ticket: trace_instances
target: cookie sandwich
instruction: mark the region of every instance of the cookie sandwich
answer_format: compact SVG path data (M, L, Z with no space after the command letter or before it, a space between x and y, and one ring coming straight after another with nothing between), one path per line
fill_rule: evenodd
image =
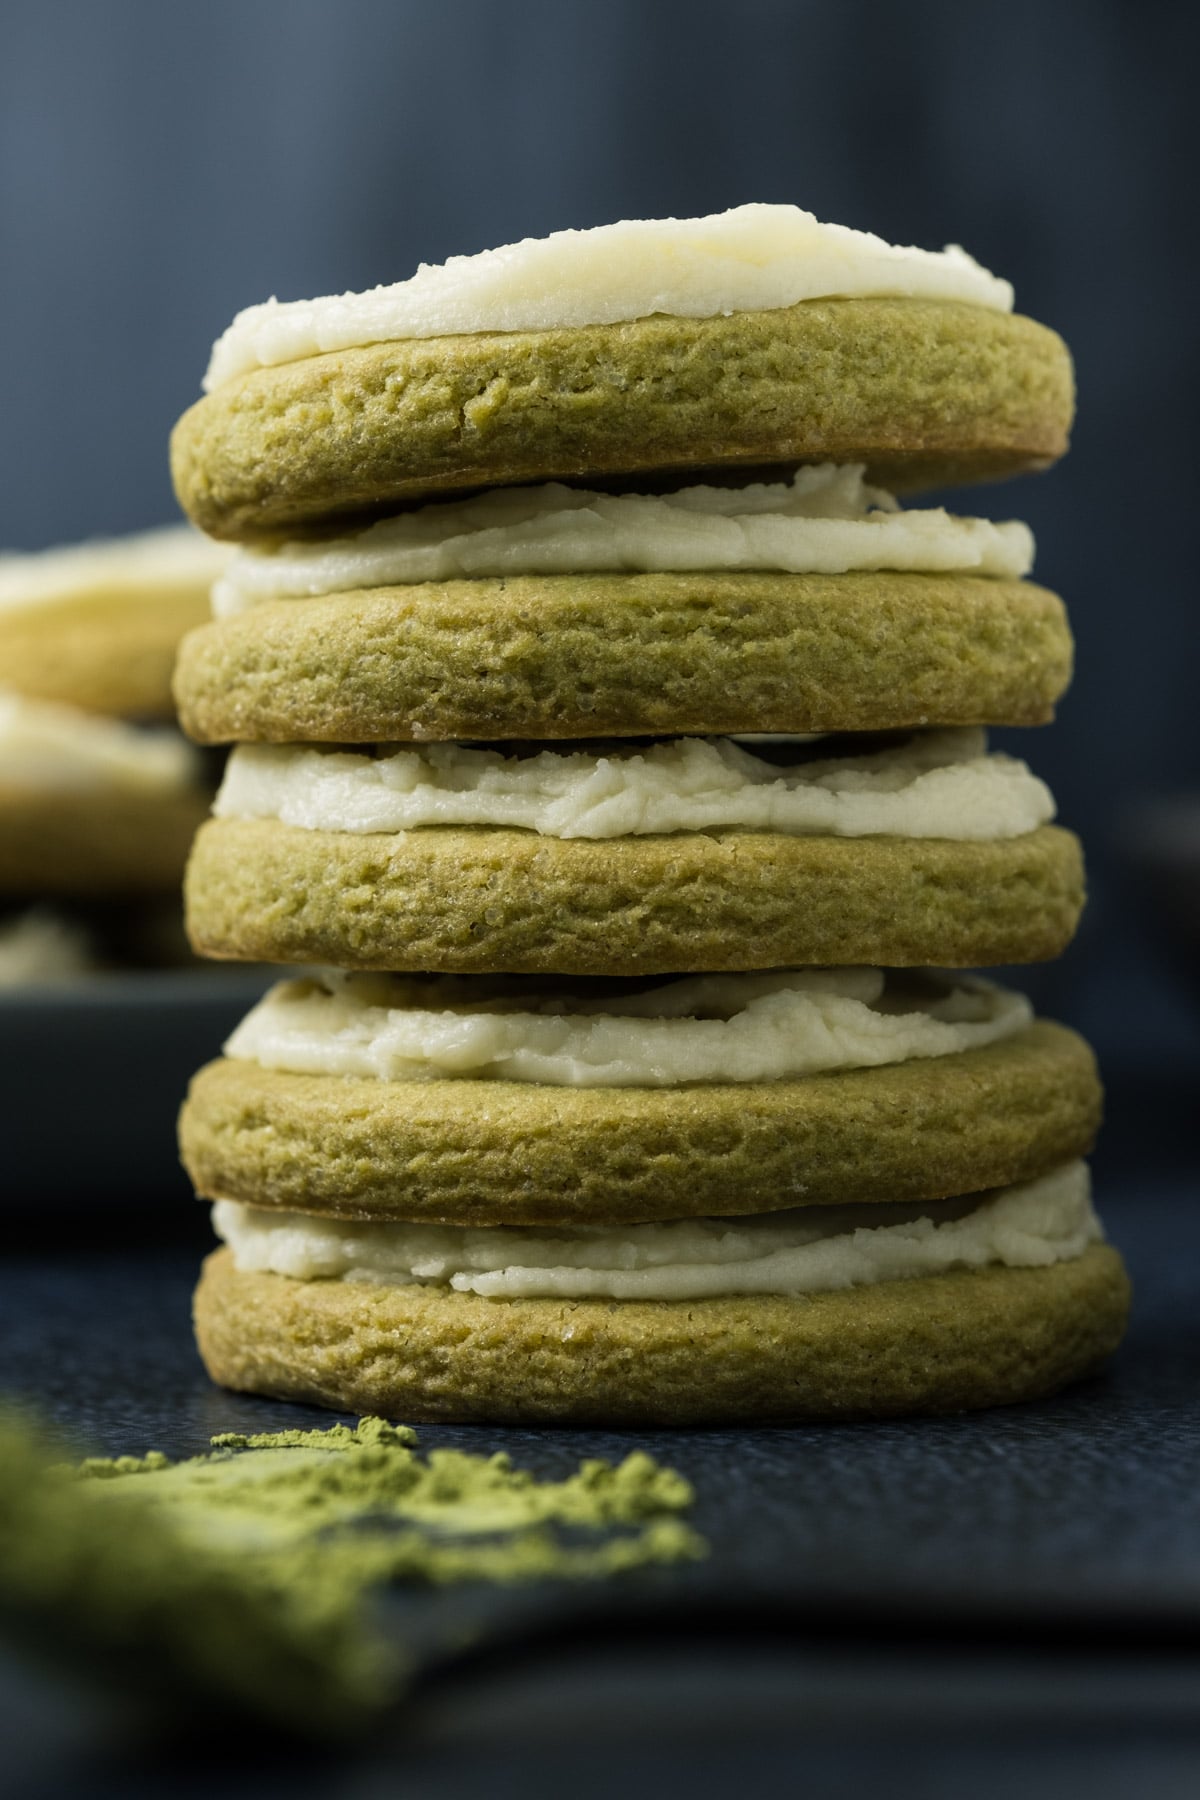
M242 312L214 348L202 399L177 425L171 446L175 486L188 516L218 538L247 539L357 515L379 516L436 495L555 479L642 474L658 485L684 473L861 460L892 486L932 486L1046 467L1065 451L1074 402L1070 358L1057 334L1013 312L1013 290L955 247L937 254L892 246L871 235L821 223L796 207L750 205L704 220L635 221L590 231L568 231L431 267L389 288L282 305L273 300Z
M178 881L190 840L212 794L202 760L175 729L169 681L179 638L207 612L209 591L229 552L186 526L27 554L0 555L0 906L0 957L14 984L77 972L97 956L136 960L183 953L178 926L162 908ZM35 910L49 900L59 912Z
M1082 1161L1099 1123L1100 1090L1088 1047L1010 993L956 970L1056 956L1070 941L1084 897L1079 849L1026 764L988 750L988 725L1045 723L1071 674L1062 602L1032 581L1028 529L899 502L896 489L1044 466L1065 450L1072 409L1070 358L1056 335L1011 313L1012 291L959 252L912 252L775 207L557 236L454 262L373 294L249 310L217 345L205 397L177 426L172 454L180 500L204 528L243 541L215 590L215 618L183 643L175 688L188 732L236 748L187 875L188 928L204 954L325 966L272 991L193 1085L181 1122L184 1159L224 1238L196 1294L197 1335L211 1373L240 1388L416 1417L655 1422L860 1415L976 1406L1040 1395L1095 1366L1120 1338L1128 1296L1120 1258L1102 1242Z

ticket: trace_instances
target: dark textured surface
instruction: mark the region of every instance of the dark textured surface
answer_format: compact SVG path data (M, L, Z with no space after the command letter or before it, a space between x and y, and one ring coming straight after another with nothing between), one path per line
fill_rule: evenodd
M220 1775L225 1791L384 1793L403 1760L409 1792L541 1791L568 1781L574 1794L599 1793L616 1778L641 1789L686 1777L695 1793L721 1792L736 1773L768 1780L790 1772L852 1792L887 1778L892 1792L1064 1791L1184 1793L1200 1779L1200 1502L1200 1326L1193 1301L1200 1235L1194 1182L1182 1174L1132 1180L1116 1171L1100 1186L1104 1213L1133 1270L1137 1299L1131 1339L1105 1375L1047 1403L961 1419L822 1428L635 1434L436 1428L424 1443L506 1448L545 1474L563 1470L583 1454L619 1455L637 1444L669 1459L697 1484L696 1522L713 1544L709 1563L595 1588L396 1595L387 1612L431 1669L410 1710L382 1742L332 1766L297 1762L284 1745L231 1778L200 1752L182 1789L175 1754L117 1737L78 1700L0 1671L0 1707L20 1708L30 1793L88 1774L90 1793L150 1791L169 1774L174 1791L202 1792ZM213 1431L329 1421L329 1414L220 1393L206 1382L189 1340L187 1306L201 1230L194 1245L17 1249L0 1270L0 1343L5 1385L24 1392L84 1449L197 1451Z
M750 1431L539 1431L492 1427L427 1428L423 1441L475 1449L503 1446L544 1473L564 1470L584 1455L618 1457L635 1446L670 1460L694 1481L700 1497L695 1521L714 1546L710 1563L669 1583L681 1599L714 1592L788 1607L845 1600L888 1611L963 1603L1040 1614L1128 1608L1200 1627L1200 1327L1194 1311L1195 1264L1200 1260L1200 1217L1173 1188L1098 1196L1111 1235L1128 1255L1137 1299L1130 1338L1108 1373L1048 1402L979 1416L895 1423ZM209 1384L192 1346L187 1315L198 1264L191 1246L150 1249L31 1250L8 1259L0 1276L0 1359L8 1388L29 1394L48 1418L85 1448L112 1454L157 1448L177 1457L202 1450L213 1432L331 1423L332 1414L223 1392Z

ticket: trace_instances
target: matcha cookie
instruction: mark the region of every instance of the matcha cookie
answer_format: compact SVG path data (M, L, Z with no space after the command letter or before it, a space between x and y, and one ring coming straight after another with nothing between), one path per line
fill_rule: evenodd
M114 596L44 612L0 613L0 664L5 685L34 697L69 703L89 711L130 718L168 720L175 717L170 685L179 640L209 617L208 593L206 588L158 602Z
M872 478L896 489L993 479L1048 465L1065 452L1074 407L1071 358L1056 333L1022 316L955 301L875 298L808 301L786 308L702 318L656 315L622 323L400 340L342 349L236 375L188 410L172 433L172 470L178 498L191 519L218 538L249 539L304 526L382 515L414 502L495 485L640 475L672 482L700 472L743 474L785 464L832 461L867 463Z
M1035 724L1047 721L1070 678L1072 647L1064 609L1057 597L1028 581L902 572L813 575L726 572L531 576L458 580L270 602L204 626L184 640L177 669L176 694L184 727L198 741L342 742L537 739L678 733L876 731L934 724Z
M1118 1345L1128 1312L1128 1282L1120 1257L1105 1245L1094 1245L1076 1259L1041 1268L958 1271L830 1293L651 1302L538 1299L499 1301L415 1285L293 1280L271 1273L239 1273L224 1248L208 1258L194 1304L198 1341L208 1372L226 1387L405 1419L640 1426L846 1418L955 1411L1037 1398L1090 1371Z
M102 897L176 891L193 836L208 812L211 797L201 789L39 789L0 782L0 895Z
M281 1072L223 1058L196 1075L179 1123L183 1161L200 1197L363 1220L406 1219L465 1225L617 1223L764 1212L793 1206L940 1198L1026 1180L1089 1150L1100 1120L1101 1092L1090 1050L1074 1033L1042 1021L1006 1040L959 1054L783 1081L669 1088L572 1088L492 1080L388 1081Z
M5 687L36 699L68 704L93 713L133 719L172 719L171 676L178 640L209 616L209 589L228 561L229 551L183 525L118 538L99 540L35 553L0 555L0 679Z
M504 828L430 828L389 835L310 831L269 820L221 819L207 822L197 836L185 883L189 934L198 953L242 960L329 964L350 969L624 975L842 964L969 967L1053 958L1070 942L1084 900L1079 841L1053 825L996 843L935 839L800 837L752 831L700 832L610 840L560 839Z
M179 1123L182 1158L227 1247L209 1257L195 1299L196 1337L212 1378L234 1389L415 1419L643 1427L942 1413L1036 1398L1095 1368L1122 1336L1129 1284L1094 1212L1084 1155L1098 1128L1102 1094L1089 1047L1006 990L939 970L1046 960L1070 943L1084 900L1082 853L1031 769L987 747L984 726L1045 723L1070 679L1072 646L1061 601L1029 580L1036 547L1027 525L898 506L892 491L992 479L1046 466L1065 452L1075 404L1070 356L1055 332L1012 312L1013 290L956 247L929 253L823 224L793 207L745 207L704 220L638 221L502 246L366 291L248 307L215 344L205 389L171 439L175 491L195 523L243 546L213 589L214 617L181 647L175 687L185 727L198 741L236 745L185 876L188 935L201 955L325 967L272 989L193 1083ZM652 987L556 978L673 978Z

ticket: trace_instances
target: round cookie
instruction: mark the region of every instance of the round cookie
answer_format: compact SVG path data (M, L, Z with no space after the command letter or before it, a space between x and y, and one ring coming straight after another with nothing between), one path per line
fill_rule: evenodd
M0 609L0 662L4 685L31 697L75 705L87 711L128 718L169 720L175 717L170 685L179 639L210 616L208 586L196 587L167 594L128 594L116 589L55 607Z
M218 538L249 539L305 525L390 513L402 505L481 487L644 473L660 478L806 462L866 462L872 479L893 489L991 479L1046 466L1064 453L1074 410L1070 354L1055 333L1025 317L958 302L905 299L843 299L701 319L657 315L621 324L385 342L250 371L223 384L184 414L172 436L172 470L178 499L193 521Z
M1093 1245L1080 1258L1041 1268L992 1267L803 1296L734 1297L672 1302L498 1300L425 1287L290 1279L274 1274L238 1273L226 1248L208 1257L196 1295L195 1321L201 1353L212 1378L229 1387L405 1420L673 1426L950 1412L1037 1398L1090 1371L1118 1345L1128 1312L1128 1281L1119 1255L1106 1245Z
M146 790L35 789L0 783L0 896L109 896L176 891L194 834L208 813L211 795L200 789Z
M935 1199L1028 1180L1089 1151L1100 1122L1101 1090L1089 1046L1062 1026L1040 1021L1009 1039L951 1056L776 1082L649 1088L584 1089L488 1080L395 1082L272 1071L244 1061L218 1060L195 1075L180 1121L182 1158L199 1196L306 1213L375 1221L397 1219L465 1226L618 1223L757 1213L796 1206Z
M216 957L418 972L630 975L848 964L966 967L1053 958L1070 942L1083 904L1083 869L1078 839L1053 825L997 843L880 837L855 839L734 831L592 840L551 838L511 828L434 827L387 835L309 831L272 820L208 820L196 838L185 883L189 936L198 953Z
M1047 721L1070 678L1072 646L1062 602L1034 583L947 574L854 573L835 576L724 572L482 578L274 601L202 627L184 640L176 673L176 694L184 728L198 741L361 742L534 739L636 735L885 730L925 725L1034 724Z
M0 554L0 684L32 700L62 703L94 714L133 719L173 719L170 683L175 651L182 636L208 617L210 588L229 561L230 552L182 523L116 537L56 546L37 552Z

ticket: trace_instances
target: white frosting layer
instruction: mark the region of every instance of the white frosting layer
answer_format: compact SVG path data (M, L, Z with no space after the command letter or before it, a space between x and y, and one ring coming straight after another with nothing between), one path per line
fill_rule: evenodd
M214 1229L231 1247L239 1271L270 1271L300 1280L341 1279L404 1285L419 1283L501 1299L540 1297L683 1301L722 1295L815 1293L998 1264L1015 1268L1041 1267L1076 1258L1104 1235L1091 1204L1088 1168L1077 1161L1033 1182L994 1191L990 1195L910 1206L854 1206L800 1209L739 1219L706 1219L631 1226L468 1228L406 1224L370 1225L259 1210L222 1200L214 1208Z
M187 788L199 778L200 765L196 751L171 729L148 729L55 703L36 700L0 690L0 785L48 792L84 789L166 790Z
M958 1053L1009 1036L1031 1022L1032 1011L1026 998L977 979L886 981L882 971L866 968L691 977L641 989L614 986L586 996L540 992L518 978L413 980L398 976L328 975L279 983L250 1013L225 1044L226 1055L275 1070L396 1081L454 1078L495 1079L574 1087L666 1087L684 1084L776 1081L841 1068L861 1068Z
M903 511L890 493L866 485L862 465L826 465L799 469L791 482L729 488L695 485L664 496L596 494L558 484L494 490L464 501L435 503L335 539L241 549L213 590L213 613L225 618L265 600L473 577L594 572L752 570L837 574L855 570L913 570L1021 578L1032 570L1033 535L1025 524L952 516L943 509Z
M796 206L752 204L700 219L631 221L585 230L566 230L433 265L422 264L410 279L370 290L282 304L274 299L241 311L215 345L203 386L210 391L249 369L300 360L320 353L384 341L486 332L533 331L631 320L655 314L706 317L780 308L820 297L896 296L959 301L1001 311L1012 310L1013 290L954 245L939 252L894 246L872 234L822 222Z
M20 987L26 984L69 979L94 967L86 935L80 928L48 912L33 910L0 924L0 989Z
M429 826L491 825L528 829L549 837L604 839L635 835L742 828L796 835L886 835L992 841L1025 834L1054 816L1050 790L1018 759L986 752L985 733L970 729L922 733L884 750L779 767L729 739L682 738L632 750L547 750L521 757L451 743L415 748L382 748L378 755L291 745L238 745L229 760L213 813L222 818L269 818L306 829L360 833L393 833Z
M123 597L151 602L181 590L192 591L208 588L228 564L232 550L188 526L171 526L120 538L96 540L35 553L0 553L0 611L83 602L119 591Z

